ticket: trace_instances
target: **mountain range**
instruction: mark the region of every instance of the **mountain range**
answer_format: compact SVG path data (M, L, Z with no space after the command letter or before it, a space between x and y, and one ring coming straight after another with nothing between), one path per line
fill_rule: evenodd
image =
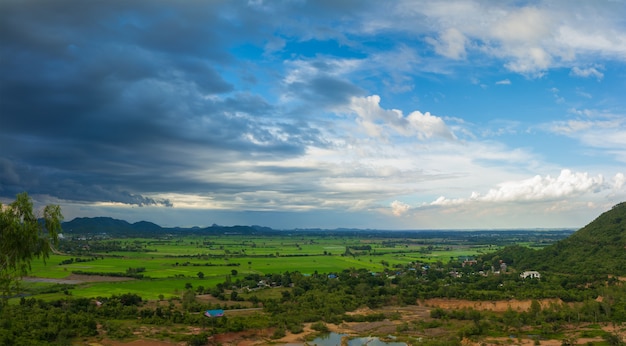
M73 234L107 234L113 236L138 236L147 235L152 236L170 233L185 234L192 234L196 233L209 234L222 234L226 233L239 234L250 234L262 232L268 234L276 231L268 227L256 226L224 226L214 225L202 228L198 227L185 228L179 227L167 228L148 221L141 221L133 223L108 217L95 217L91 218L85 217L80 218L76 218L68 222L63 222L62 227L64 233Z

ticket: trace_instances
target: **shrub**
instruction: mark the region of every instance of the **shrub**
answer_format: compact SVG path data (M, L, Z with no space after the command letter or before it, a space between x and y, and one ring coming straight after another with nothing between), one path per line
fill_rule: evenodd
M328 333L330 331L326 324L322 322L316 322L310 327L314 330L320 332Z
M273 339L279 339L285 336L286 335L285 330L284 328L277 328L274 332L271 337Z

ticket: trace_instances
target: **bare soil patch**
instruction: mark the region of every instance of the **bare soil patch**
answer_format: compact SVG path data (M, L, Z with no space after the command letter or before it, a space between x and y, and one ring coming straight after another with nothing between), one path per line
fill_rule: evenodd
M186 342L177 342L179 343L156 340L146 339L139 339L131 341L126 342L107 339L102 340L97 342L92 342L86 343L86 345L93 346L182 346L186 345Z
M616 326L610 325L604 326L602 329L608 332L616 334L622 338L622 339L626 339L626 323L622 323L621 325L614 325Z
M100 276L98 275L84 275L72 274L63 279L48 278L34 277L24 277L22 281L31 282L56 283L57 284L78 284L92 282L115 282L135 280L137 279L126 277Z
M244 307L251 308L255 305L251 302L249 301L239 301L235 302L229 301L224 301L217 298L210 294L203 294L201 295L196 295L196 300L203 303L222 304L228 303L230 305L238 305Z
M482 311L488 310L496 312L505 312L510 308L516 311L526 311L531 307L532 300L518 300L514 299L510 300L486 301L476 301L453 299L434 298L425 300L423 304L427 306L436 307L444 309L457 309L470 308ZM540 299L542 300L537 300L540 304L542 308L544 308L552 304L561 304L564 302L559 299Z
M82 281L70 279L57 279L51 278L29 277L24 277L23 276L22 281L27 282L38 282L45 283L66 284L78 284L82 283Z
M215 335L210 338L211 344L216 344L226 346L242 346L265 345L272 343L280 345L282 341L275 340L271 341L270 337L274 331L273 329L266 329L262 330L258 330L226 333Z

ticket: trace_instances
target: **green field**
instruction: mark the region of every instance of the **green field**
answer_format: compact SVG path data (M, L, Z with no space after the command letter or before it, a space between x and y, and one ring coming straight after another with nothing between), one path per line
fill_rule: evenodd
M38 293L54 283L25 282L21 285L28 291L42 299L56 299L66 294L78 297L95 297L126 293L136 293L148 299L156 299L160 296L167 298L180 295L186 285L212 287L229 279L235 281L249 274L271 274L297 271L304 274L323 273L336 273L348 268L365 269L374 272L382 271L387 267L415 262L419 263L444 262L460 256L474 256L487 250L492 252L498 247L467 245L436 239L394 239L351 236L314 236L310 235L260 236L225 235L221 236L190 236L155 239L142 238L65 240L60 244L61 254L52 255L46 262L35 261L32 266L31 277L63 280L75 278L75 273L120 275L133 268L142 268L143 279L126 279L129 281L104 281L88 282L71 285L68 292Z
M539 247L555 240L558 235L531 231L510 233L468 232L441 232L397 234L365 231L348 233L332 232L298 232L266 235L262 234L228 234L186 235L160 234L153 237L132 238L101 236L69 235L60 242L58 253L48 258L45 264L41 261L33 262L31 276L36 278L55 279L59 282L34 282L26 280L22 284L25 294L44 299L56 299L68 294L78 297L102 297L124 293L136 293L148 299L179 297L187 286L211 288L228 280L235 282L253 274L266 275L297 271L305 275L337 273L347 269L365 269L372 272L380 272L409 264L443 263L496 251L506 245L517 243L529 247ZM141 278L119 278L139 269ZM71 282L67 286L58 286L76 278L82 283ZM110 281L94 274L116 277Z

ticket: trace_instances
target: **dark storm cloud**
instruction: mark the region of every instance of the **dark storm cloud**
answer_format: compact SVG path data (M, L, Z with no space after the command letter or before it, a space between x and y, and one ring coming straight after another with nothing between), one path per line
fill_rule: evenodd
M324 145L317 131L305 123L281 119L276 108L260 95L239 91L227 76L227 71L237 66L238 61L228 53L232 39L245 36L253 41L264 41L254 26L272 18L255 15L253 9L229 7L229 2L162 2L156 1L108 2L60 1L6 1L0 4L0 117L0 196L11 197L21 191L79 201L107 201L141 205L159 204L170 205L170 201L147 198L141 194L167 192L233 191L237 186L196 180L184 174L212 163L235 161L253 157L287 157L302 154L308 144ZM318 80L306 87L309 97L325 88L332 89L334 102L345 97L351 85L335 80Z
M106 177L87 174L81 177L82 173L78 173L64 168L60 169L41 166L27 165L20 162L12 162L6 159L0 159L0 196L12 197L21 192L27 191L32 195L51 195L60 199L85 202L117 202L141 206L148 205L155 205L172 206L171 202L166 199L155 199L127 192L112 182L106 181Z

